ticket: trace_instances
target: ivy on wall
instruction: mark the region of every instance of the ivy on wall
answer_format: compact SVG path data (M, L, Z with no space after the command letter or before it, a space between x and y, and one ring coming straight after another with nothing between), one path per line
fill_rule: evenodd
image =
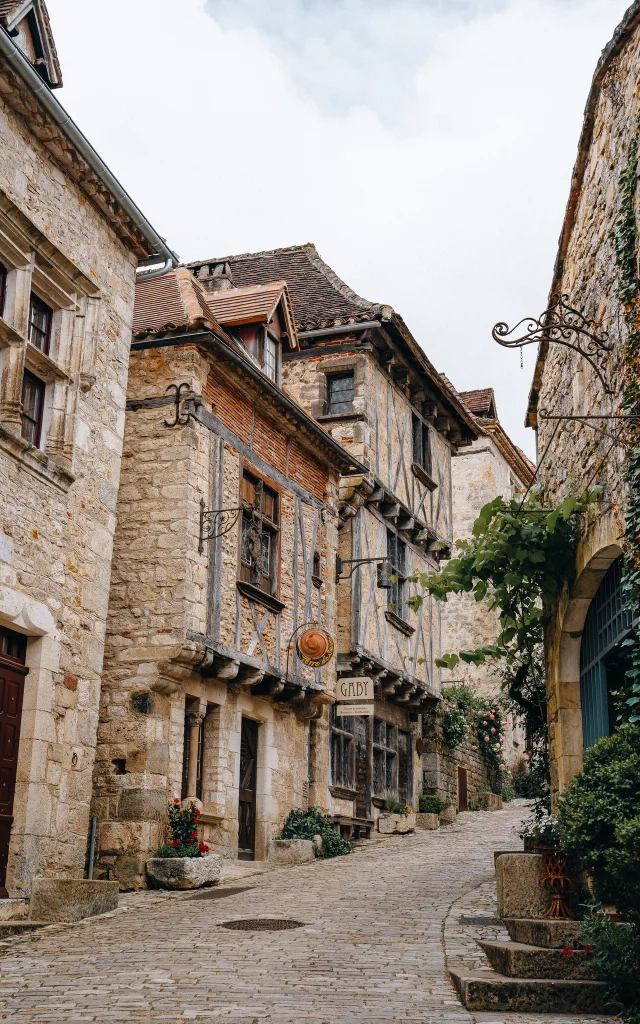
M640 132L640 119L630 146L626 164L619 180L620 194L619 215L612 235L615 245L615 257L619 272L617 295L624 308L627 337L622 353L624 383L622 401L623 412L628 415L640 415L640 283L638 277L638 260L639 240L636 209L636 199L638 187L638 139ZM625 569L623 579L623 592L629 606L637 610L640 605L640 421L629 421L627 432L627 455L624 479L627 485L627 498L625 512ZM633 722L640 721L640 626L635 625L623 642L628 665L623 691L618 694L618 709L621 719Z

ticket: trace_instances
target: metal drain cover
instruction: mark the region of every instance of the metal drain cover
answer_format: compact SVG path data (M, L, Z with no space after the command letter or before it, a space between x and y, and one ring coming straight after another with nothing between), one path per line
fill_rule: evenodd
M243 919L230 921L222 923L221 927L233 930L260 931L271 931L288 930L303 927L305 923L287 919L263 919Z

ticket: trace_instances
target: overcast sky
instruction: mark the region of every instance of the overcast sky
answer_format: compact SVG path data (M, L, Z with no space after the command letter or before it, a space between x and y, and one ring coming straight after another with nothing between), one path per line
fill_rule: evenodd
M58 96L152 223L185 261L313 241L331 267L365 298L394 306L433 361L461 389L494 386L501 420L516 441L533 454L533 436L522 427L534 354L529 347L521 370L519 354L501 349L490 338L492 324L544 310L590 80L600 53L628 5L628 0L90 0L47 0L66 84Z

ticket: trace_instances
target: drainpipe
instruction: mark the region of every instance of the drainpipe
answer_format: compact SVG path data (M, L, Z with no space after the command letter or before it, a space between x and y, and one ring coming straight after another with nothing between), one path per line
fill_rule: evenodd
M0 28L0 54L10 66L26 83L50 116L86 161L96 175L111 193L135 226L149 244L151 255L165 259L167 268L178 263L178 257L155 230L74 122L32 65L5 30Z

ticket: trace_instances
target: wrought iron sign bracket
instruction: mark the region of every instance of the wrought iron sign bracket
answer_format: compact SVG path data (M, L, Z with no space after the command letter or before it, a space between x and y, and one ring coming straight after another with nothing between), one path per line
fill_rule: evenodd
M243 506L224 509L206 509L204 499L200 499L200 523L198 552L202 553L204 549L204 541L215 539L224 535L234 528L243 509Z
M553 294L551 298L551 305L537 318L524 318L512 328L502 322L493 326L492 337L497 343L506 348L522 348L527 345L543 342L559 344L574 351L587 360L598 377L606 394L615 394L614 390L609 384L607 378L607 364L609 353L614 349L614 343L610 341L607 334L599 331L595 320L589 319L568 304L569 296L565 294ZM523 332L514 338L518 334L520 328Z
M167 394L173 390L171 399L175 406L173 414L174 418L172 422L165 420L164 423L165 427L170 428L187 425L190 419L194 414L196 408L202 404L202 397L194 393L188 383L184 382L178 385L174 384L169 385L166 389Z
M388 559L383 557L375 558L351 559L343 559L336 555L336 576L335 580L336 584L351 578L358 567L365 564L377 564L377 587L383 589L390 589L393 585L392 580L393 568ZM347 565L353 566L348 573L343 573L343 569Z

